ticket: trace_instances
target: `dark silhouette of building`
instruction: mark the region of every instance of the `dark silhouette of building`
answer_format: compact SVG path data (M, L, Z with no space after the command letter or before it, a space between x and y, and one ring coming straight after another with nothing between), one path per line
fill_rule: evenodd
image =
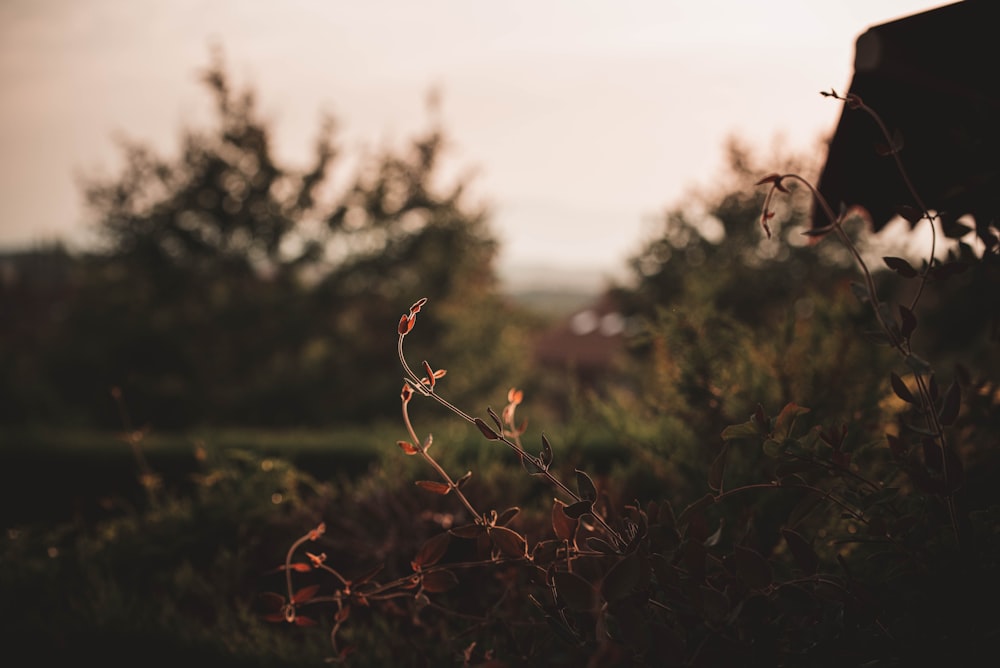
M570 316L556 323L540 335L535 343L535 361L541 368L562 372L571 372L583 386L590 387L613 368L615 358L624 350L624 335L628 324L611 293L604 293L593 302L575 312Z
M983 0L966 0L871 27L857 39L854 72L849 91L875 110L898 140L899 156L925 206L954 219L967 214L975 218L977 233L990 248L995 242L989 227L997 224L1000 204L1000 53L994 3ZM832 206L863 207L877 232L893 218L901 205L916 206L890 155L884 155L887 144L871 116L845 104L817 187ZM814 214L814 226L828 224L818 209Z

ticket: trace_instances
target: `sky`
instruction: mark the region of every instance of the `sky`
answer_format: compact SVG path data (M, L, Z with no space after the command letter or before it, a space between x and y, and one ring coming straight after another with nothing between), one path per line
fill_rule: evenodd
M362 2L323 0L0 0L0 249L26 248L61 239L73 248L87 243L94 224L82 202L81 179L114 175L121 164L118 140L126 136L172 156L184 128L211 126L211 101L197 75L209 64L213 46L219 47L236 85L256 88L260 108L271 124L278 157L305 168L323 115L336 117L340 145L356 155L402 144L430 124L426 101L432 90L440 96L440 119L449 140L448 174L471 174L470 198L491 209L491 229L500 242L498 269L509 280L540 280L560 273L595 281L620 274L627 260L656 230L656 216L720 172L726 138L738 136L764 152L776 142L806 149L834 131L840 105L819 95L820 90L847 90L852 72L855 40L867 27L949 3L923 0L846 0L817 3L798 0L503 0L369 0Z

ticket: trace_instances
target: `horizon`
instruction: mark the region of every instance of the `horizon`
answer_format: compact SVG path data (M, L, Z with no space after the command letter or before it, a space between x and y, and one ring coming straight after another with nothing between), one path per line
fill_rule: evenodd
M507 278L537 269L590 276L596 283L623 271L627 257L656 232L660 214L722 170L725 139L736 136L764 154L776 142L804 151L833 131L841 106L821 98L819 90L847 89L853 69L854 40L870 26L946 4L900 0L811 7L784 0L752 5L720 1L691 6L668 3L510 3L501 7L437 0L422 7L384 0L358 8L299 0L278 8L262 2L220 3L204 7L195 2L121 4L105 0L70 7L51 1L6 3L0 10L0 146L5 147L0 158L0 247L11 250L60 240L73 248L90 235L77 179L81 174L116 173L121 163L115 137L128 137L170 157L183 128L202 127L211 119L211 102L196 77L209 62L211 44L219 44L235 85L255 89L262 114L271 121L276 158L302 165L324 112L338 120L338 139L348 157L398 145L429 124L425 99L435 91L441 99L438 115L452 147L442 175L453 178L474 171L469 192L491 210L491 228L499 242L498 273Z

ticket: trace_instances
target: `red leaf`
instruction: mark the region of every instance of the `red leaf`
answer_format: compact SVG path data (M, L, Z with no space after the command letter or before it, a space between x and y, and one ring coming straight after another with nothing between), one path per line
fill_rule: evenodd
M446 495L451 491L451 487L448 484L440 482L421 480L414 483L423 489L438 495Z
M283 596L273 592L264 592L259 595L260 607L272 613L280 613L285 604L285 600ZM281 613L279 621L284 621L284 617Z
M294 604L300 604L309 601L318 593L320 586L318 585L310 585L299 590L292 595L291 602Z
M434 372L432 368L425 359L422 363L424 370L426 374L425 384L428 384L432 389L435 385L435 382L437 377Z
M415 316L405 314L401 316L397 329L399 335L405 335L411 331L415 322Z
M511 507L500 513L495 523L496 526L507 526L520 512L520 507Z
M480 524L470 524L453 528L449 530L449 533L460 538L473 539L477 538L486 532L486 527Z
M415 455L419 453L419 449L412 444L406 441L397 441L397 445L401 448L406 455Z
M437 593L446 591L458 585L458 580L454 572L442 570L424 574L421 581L424 592Z
M555 500L552 511L552 524L554 532L560 540L569 541L573 541L578 524L578 519L569 517L565 511L566 505L559 500Z
M445 532L434 536L423 543L411 563L414 570L417 571L437 563L445 554L450 543L451 537L449 533Z
M500 436L488 425L480 418L476 417L474 422L484 436L489 440L499 440Z
M504 527L493 527L489 529L490 537L494 545L500 552L504 556L514 558L522 558L526 556L526 542L523 536L508 528Z

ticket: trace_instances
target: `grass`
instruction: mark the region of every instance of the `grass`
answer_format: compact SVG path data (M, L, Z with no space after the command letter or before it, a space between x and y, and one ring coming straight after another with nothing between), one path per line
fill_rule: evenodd
M56 522L100 516L112 499L137 502L142 496L135 456L121 433L89 429L58 429L38 426L0 433L0 524L3 528L42 522ZM386 456L397 458L396 442L406 435L398 423L388 422L371 426L345 426L336 428L270 430L238 428L207 428L175 433L150 432L142 438L140 451L152 470L169 486L182 486L198 468L197 453L199 446L220 451L240 450L256 456L281 458L320 480L334 480L363 474ZM431 431L449 460L465 466L476 461L484 463L505 457L506 453L483 445L479 432L447 421L433 426ZM590 431L586 441L562 444L562 450L600 470L608 468L625 454L609 436Z

